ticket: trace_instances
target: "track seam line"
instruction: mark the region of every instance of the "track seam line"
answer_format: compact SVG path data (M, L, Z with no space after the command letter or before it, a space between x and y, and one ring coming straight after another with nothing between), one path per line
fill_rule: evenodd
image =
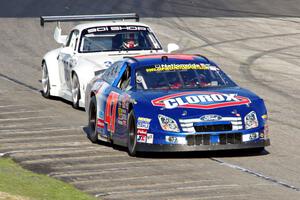
M272 183L276 183L274 184L281 186L294 190L298 192L300 191L300 188L294 186L279 180L276 180L276 179L262 174L254 171L237 165L231 164L216 158L211 157L210 159L220 164L221 165L227 166L227 167L238 170L243 172L257 177Z

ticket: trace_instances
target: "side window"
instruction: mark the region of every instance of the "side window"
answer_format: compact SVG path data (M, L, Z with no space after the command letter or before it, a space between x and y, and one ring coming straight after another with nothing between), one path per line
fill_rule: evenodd
M118 76L120 72L122 65L123 67L123 62L119 62L121 61L117 62L116 62L109 67L104 73L103 76L105 81L109 83L110 84L114 83L113 82Z
M128 64L123 74L122 75L120 80L118 84L118 88L120 88L122 90L126 91L131 89L131 84L130 86L131 78L131 68Z
M66 47L70 47L75 51L77 47L77 43L79 31L77 30L73 30L70 34L68 38L68 40L66 44Z

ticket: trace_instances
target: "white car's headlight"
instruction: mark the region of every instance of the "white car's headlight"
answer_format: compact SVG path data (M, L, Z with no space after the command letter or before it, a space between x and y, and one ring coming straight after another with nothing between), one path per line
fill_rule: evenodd
M159 114L158 117L160 124L162 129L166 131L178 132L180 131L177 124L175 120L169 117Z
M252 111L246 115L244 119L245 125L245 129L250 129L258 127L258 121L256 113L253 111Z

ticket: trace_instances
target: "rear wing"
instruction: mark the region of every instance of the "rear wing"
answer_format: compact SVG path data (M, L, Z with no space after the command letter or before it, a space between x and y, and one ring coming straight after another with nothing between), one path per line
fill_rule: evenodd
M78 15L60 16L41 16L40 19L40 25L43 27L45 23L51 22L55 22L60 23L58 22L81 21L89 21L108 20L122 20L133 19L138 22L139 20L139 15L135 13L126 13L124 14L112 14L94 15Z

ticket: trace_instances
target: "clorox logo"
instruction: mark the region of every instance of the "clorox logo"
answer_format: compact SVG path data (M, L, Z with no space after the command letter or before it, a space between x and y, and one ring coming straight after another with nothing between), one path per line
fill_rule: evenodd
M221 93L209 92L181 92L183 93L179 93L165 96L152 100L152 104L155 106L166 107L164 108L170 109L179 107L180 108L184 108L205 109L212 109L231 106L242 105L251 103L251 101L247 98L242 96L238 96L237 94L228 93L230 94Z

